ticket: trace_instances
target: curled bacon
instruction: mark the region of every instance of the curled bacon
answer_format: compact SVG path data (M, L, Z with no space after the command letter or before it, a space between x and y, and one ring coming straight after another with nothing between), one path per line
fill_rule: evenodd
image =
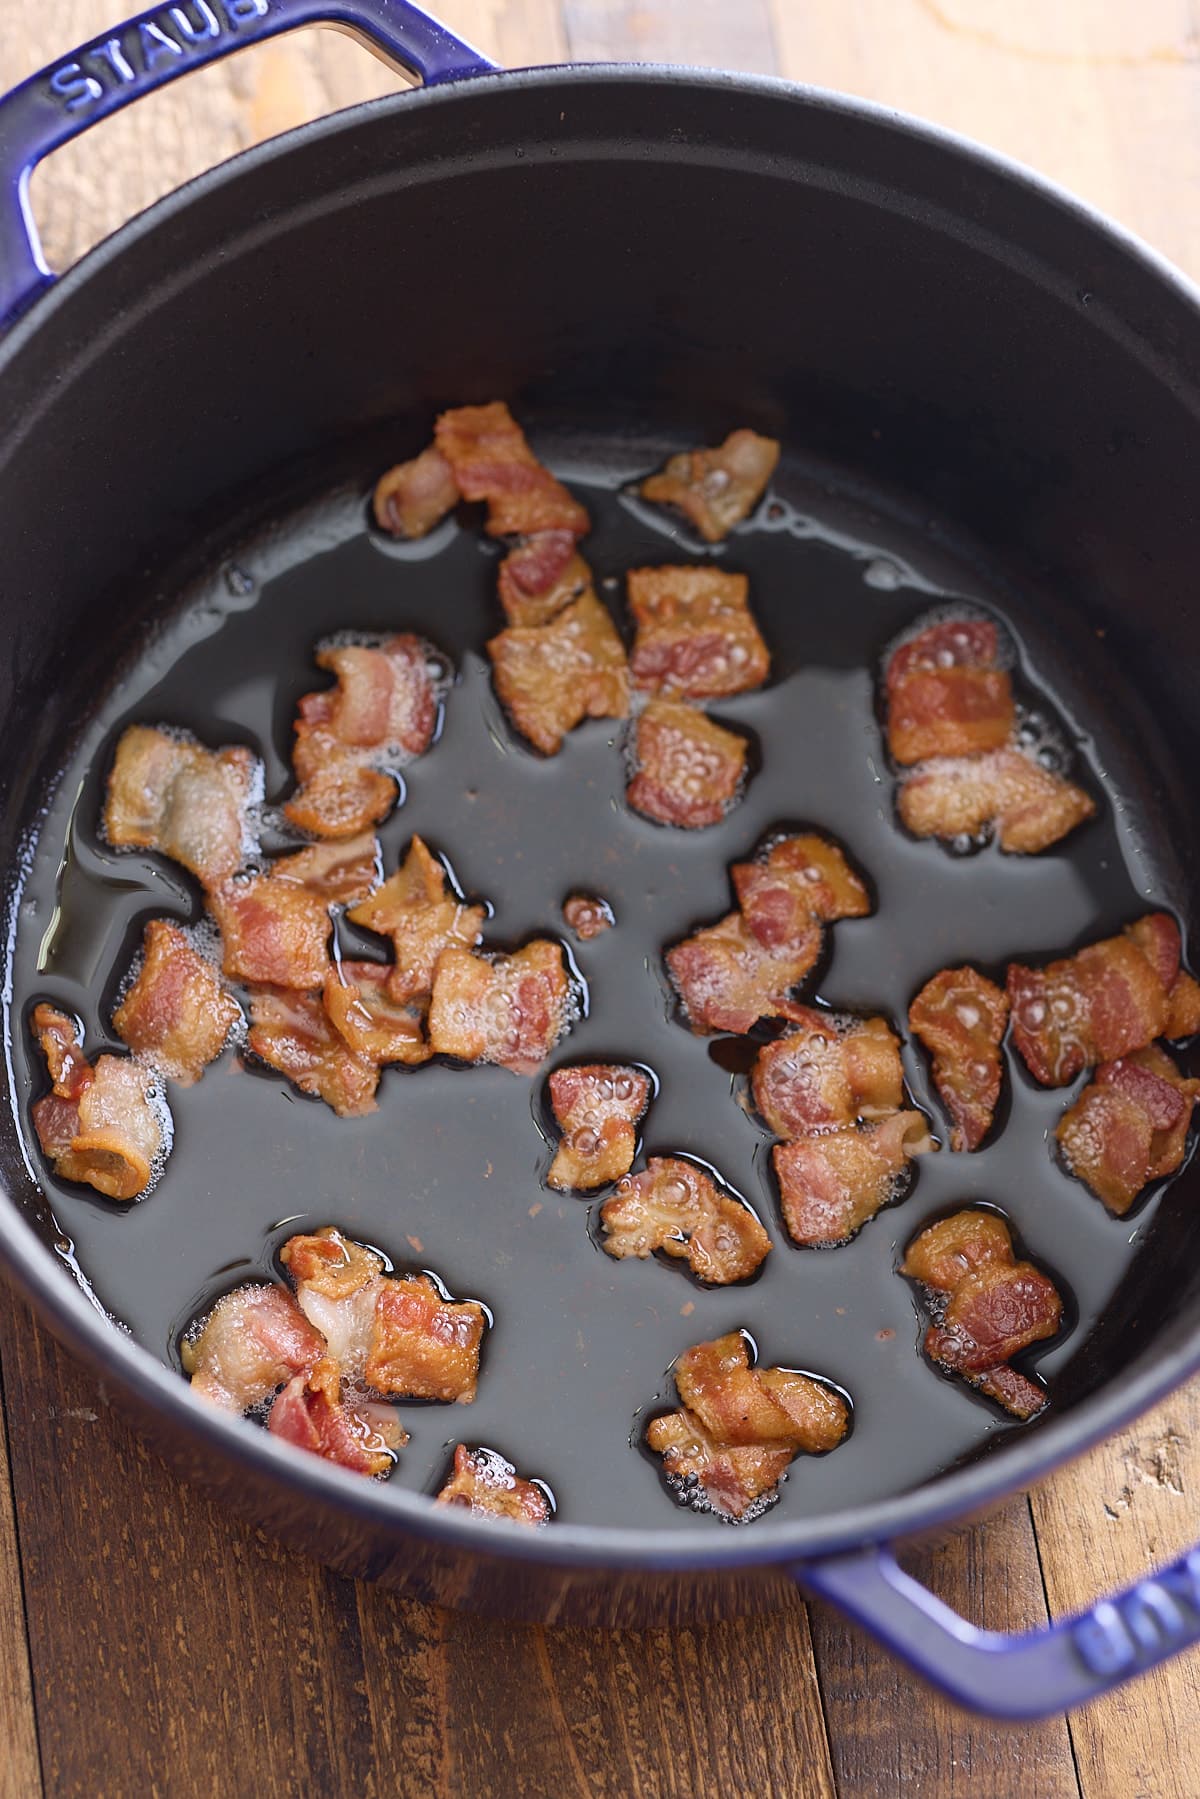
M680 1356L673 1371L682 1408L652 1420L645 1435L648 1446L663 1457L665 1476L683 1499L736 1521L759 1515L797 1453L824 1454L842 1442L849 1424L849 1410L843 1398L825 1383L789 1369L751 1367L749 1343L744 1332L734 1331L712 1341L697 1345Z
M1006 993L970 966L939 971L919 992L909 1007L909 1028L931 1054L934 1083L953 1121L951 1148L956 1151L976 1150L990 1129L1000 1090L1002 1067L1000 1044L1007 1024L1009 1005Z
M783 1218L793 1241L805 1247L831 1247L845 1242L897 1195L911 1159L936 1148L921 1112L898 1111L860 1128L840 1129L777 1144L773 1151L773 1162L780 1189Z
M695 707L681 702L653 699L637 719L633 741L634 773L625 794L631 809L662 824L693 829L721 822L738 797L742 786L747 750L747 738L717 724Z
M1156 1044L1103 1064L1058 1125L1056 1135L1069 1169L1116 1215L1123 1215L1149 1183L1175 1173L1183 1163L1194 1105L1200 1093L1200 1081L1185 1078Z
M746 1279L758 1269L771 1248L769 1237L753 1210L743 1201L718 1186L700 1167L679 1157L651 1157L645 1170L637 1175L624 1174L614 1195L601 1208L605 1251L618 1260L631 1256L643 1259L658 1251L685 1261L694 1275L707 1284L722 1285Z
M1144 1047L1181 1023L1192 1034L1194 981L1180 969L1181 942L1177 925L1168 915L1159 912L1143 918L1117 936L1085 947L1073 956L1037 969L1013 962L1008 968L1007 989L1012 1011L1012 1039L1034 1078L1046 1087L1065 1086L1086 1066L1116 1060Z
M438 417L435 429L436 446L450 466L463 498L488 503L487 531L494 536L523 536L559 530L578 538L586 534L591 523L585 510L537 459L504 402L452 409Z
M629 710L629 680L626 652L607 610L590 587L564 607L551 622L536 626L510 626L488 642L496 690L516 729L545 755L557 755L566 734L586 718L624 718Z
M558 1069L550 1075L548 1085L552 1111L563 1136L547 1178L550 1185L559 1190L592 1191L628 1173L636 1150L636 1126L645 1113L651 1096L651 1078L641 1069L624 1065L589 1064Z
M432 1053L424 1035L422 1007L410 1001L398 1001L391 997L392 970L386 965L368 962L342 960L326 979L322 997L327 1015L346 1045L361 1058L381 1065L395 1063L415 1066L428 1060Z
M771 1130L784 1139L847 1127L862 1119L898 1111L903 1103L903 1075L898 1040L884 1018L848 1019L801 1008L800 1029L761 1048L752 1073L754 1103Z
M283 1244L279 1258L295 1287L297 1303L347 1377L361 1385L370 1354L376 1309L385 1278L383 1260L375 1251L346 1237L334 1227L325 1227L314 1233L297 1235Z
M1002 850L1016 854L1036 854L1054 844L1096 812L1095 802L1086 791L1016 748L1007 747L974 757L943 758L926 763L907 776L898 791L898 809L902 822L915 837L935 837L946 840L980 838L995 830Z
M214 752L185 734L134 724L122 733L108 780L103 823L107 839L115 846L157 850L188 869L208 888L227 880L244 862L248 848L248 814L259 784L259 764L248 748L234 747Z
M316 654L317 665L335 675L337 686L303 696L298 704L293 761L299 790L283 809L291 822L314 836L338 838L354 836L385 817L395 802L397 788L391 770L428 749L437 723L437 698L431 662L436 653L421 638L403 633L375 645L349 643L323 646Z
M323 1099L340 1117L360 1116L374 1111L379 1064L356 1052L336 1029L323 1004L321 994L266 986L250 990L251 1024L247 1048L262 1061L286 1075L302 1092Z
M925 1352L943 1367L958 1374L1022 1420L1031 1417L1047 1403L1044 1388L1007 1365L1021 1351L1058 1333L1063 1303L1051 1280L1031 1263L1014 1259L1009 1228L994 1214L968 1208L927 1228L911 1243L900 1271L924 1287L931 1323L924 1340Z
M419 837L413 836L402 866L375 893L348 912L350 920L391 939L396 957L388 985L389 996L394 1002L425 1001L432 991L434 971L439 955L447 948L473 949L479 942L485 915L483 907L466 905L451 889L445 868Z
M568 928L582 941L589 941L615 926L616 920L612 909L608 902L597 896L579 893L569 895L563 906L563 919Z
M414 458L390 468L380 479L374 491L373 507L376 523L396 538L413 539L423 537L436 526L458 502L461 496L452 468L440 451L432 444Z
M686 451L671 457L661 472L645 479L638 488L642 498L652 503L674 506L684 514L707 542L717 542L749 515L758 503L779 461L780 443L744 428L733 431L719 447Z
M449 1055L464 1061L494 1063L527 1075L539 1066L568 1027L572 995L561 944L537 938L512 955L497 955L491 961L465 950L451 948L442 952L436 966L428 1022L430 1042L435 1053Z
M889 750L898 764L909 765L940 757L960 757L1000 748L1011 740L1016 720L1010 675L997 666L998 634L994 623L981 619L963 618L942 620L901 645L890 658L886 672Z
M351 1400L344 1395L341 1369L332 1357L323 1357L310 1368L296 1374L273 1401L267 1423L269 1432L292 1444L365 1476L382 1476L389 1472L408 1436L392 1408L367 1400Z
M642 691L698 700L729 696L761 686L769 671L769 652L749 608L747 576L728 573L708 565L651 567L631 570L627 578L630 609L638 631L630 662L635 685Z
M276 1285L249 1284L225 1295L211 1310L198 1328L188 1333L181 1346L182 1365L190 1377L193 1392L223 1408L243 1413L262 1403L288 1381L311 1368L327 1350L323 1337L307 1320L287 1291Z
M457 1303L445 1299L428 1275L409 1278L389 1278L383 1282L375 1307L369 1355L364 1368L365 1381L376 1391L399 1397L469 1404L475 1398L481 1343L486 1320L482 1306L472 1301Z
M547 1525L551 1515L550 1503L542 1487L518 1476L512 1464L492 1450L458 1444L455 1449L453 1474L437 1494L437 1504L466 1508L474 1515L497 1517L533 1527Z
M130 1050L179 1084L192 1085L223 1049L233 1027L242 1019L237 1002L224 990L212 965L198 953L178 926L157 918L145 925L143 966L113 1016L113 1027Z
M32 1106L32 1119L42 1150L61 1179L87 1184L113 1200L132 1201L151 1183L154 1162L164 1148L163 1119L165 1105L154 1097L152 1072L137 1059L100 1055L93 1067L84 1056L76 1021L43 1002L34 1009L30 1025L42 1048L52 1080L52 1091Z

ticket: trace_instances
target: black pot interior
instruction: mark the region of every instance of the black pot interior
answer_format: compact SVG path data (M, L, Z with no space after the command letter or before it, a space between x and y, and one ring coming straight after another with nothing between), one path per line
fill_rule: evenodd
M12 1197L72 1251L101 1300L160 1358L199 1303L269 1263L292 1218L336 1223L491 1304L498 1320L474 1412L412 1416L401 1485L431 1487L457 1435L491 1443L550 1480L571 1520L717 1528L672 1506L627 1442L686 1344L745 1323L771 1359L828 1373L854 1396L856 1428L844 1450L797 1470L776 1516L794 1525L909 1488L991 1445L1024 1470L1044 1427L1017 1431L920 1362L912 1296L893 1264L922 1221L972 1197L998 1203L1071 1296L1072 1330L1040 1362L1061 1418L1179 1343L1195 1311L1191 1171L1122 1222L1054 1167L1044 1140L1065 1103L1015 1075L1007 1128L981 1156L927 1158L911 1196L834 1253L793 1251L774 1214L764 1138L734 1105L729 1074L674 1018L654 971L660 945L726 909L725 867L774 825L813 822L845 840L881 896L877 918L839 928L816 991L835 1005L903 1014L914 988L939 965L1055 953L1160 904L1190 924L1196 838L1189 672L1197 654L1193 315L1188 302L1070 211L920 137L770 88L586 73L485 82L459 95L375 108L199 188L18 331L1 372L0 514L8 521L4 851L18 869L35 826L45 834L16 922L17 1013L47 930L51 959L35 990L69 1002L98 1033L148 914L190 915L196 897L160 863L112 860L94 834L105 753L125 716L183 723L210 742L251 741L267 756L269 792L284 790L289 724L315 639L341 626L422 630L461 665L442 740L383 833L387 868L414 829L446 851L465 887L496 901L495 942L551 928L571 886L604 892L620 928L580 954L593 1005L559 1058L618 1056L652 1063L664 1084L646 1130L651 1152L683 1148L717 1165L766 1217L777 1245L758 1283L708 1294L661 1264L611 1265L589 1238L587 1205L542 1191L537 1082L433 1067L386 1081L377 1118L347 1125L228 1059L174 1105L177 1145L165 1181L143 1205L124 1212L61 1187L39 1197L8 1119L0 1146ZM601 577L678 554L679 543L617 491L670 447L750 423L788 444L777 508L728 546L727 565L748 570L777 667L771 688L724 709L756 733L762 763L743 802L718 829L685 839L628 818L613 730L593 724L547 765L515 744L491 700L479 651L498 621L478 532L453 526L416 551L386 546L368 530L362 494L382 465L421 446L439 407L507 396L557 470L586 487L597 525L586 552ZM1070 849L1033 864L909 843L893 823L869 674L887 639L946 592L990 604L1012 623L1030 681L1082 748L1103 812ZM17 1016L14 1067L20 1108L37 1080ZM909 1054L912 1090L929 1104L927 1069Z

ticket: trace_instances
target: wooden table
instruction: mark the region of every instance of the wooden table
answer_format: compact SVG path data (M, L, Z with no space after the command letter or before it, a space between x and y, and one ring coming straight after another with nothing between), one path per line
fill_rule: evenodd
M235 1525L173 1479L109 1406L102 1382L70 1363L16 1302L0 1298L0 1796L61 1795L469 1795L802 1796L971 1795L973 1799L1194 1799L1200 1784L1200 1654L1081 1714L1011 1731L969 1719L933 1696L830 1610L798 1600L782 1615L675 1633L611 1634L512 1627L430 1609L336 1576ZM614 57L671 60L781 73L896 105L965 131L1058 177L1200 276L1200 34L1192 0L575 0L443 0L446 21L507 65ZM1200 1384L1144 1419L1134 1431L912 1565L973 1620L1015 1630L1075 1608L1193 1540L1200 1522ZM183 178L266 135L396 84L347 40L315 32L245 54L150 101L53 159L34 184L50 253L60 265ZM4 0L0 86L114 22L118 0Z

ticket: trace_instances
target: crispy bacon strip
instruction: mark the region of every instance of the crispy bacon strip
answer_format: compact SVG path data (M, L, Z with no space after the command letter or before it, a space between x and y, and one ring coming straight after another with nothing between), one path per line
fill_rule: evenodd
M902 644L889 659L885 680L887 696L889 749L897 764L909 765L940 757L961 757L1001 748L1012 740L1016 719L1010 674L997 666L998 634L994 623L981 619L961 618L940 621Z
M336 1030L322 1002L322 994L263 985L250 991L251 1023L247 1047L259 1059L286 1075L301 1092L323 1099L340 1117L361 1116L376 1110L374 1097L379 1078L379 1064L357 1053Z
M1149 1183L1174 1174L1183 1163L1194 1105L1200 1094L1200 1081L1185 1078L1158 1045L1153 1045L1101 1065L1074 1105L1064 1115L1055 1132L1068 1167L1116 1216L1124 1215Z
M87 1184L113 1200L130 1201L142 1193L151 1181L154 1163L164 1146L161 1118L165 1107L152 1099L153 1075L138 1059L101 1055L93 1066L86 1061L76 1021L43 1002L34 1009L30 1025L42 1048L52 1080L52 1091L32 1106L32 1119L42 1150L61 1179Z
M925 1229L910 1245L900 1272L922 1285L931 1322L923 1343L929 1358L961 1376L1022 1420L1044 1408L1046 1397L1043 1387L1007 1365L1023 1350L1056 1334L1062 1318L1062 1300L1048 1277L1029 1262L1015 1260L1008 1226L992 1213L966 1209Z
M329 973L330 905L363 899L375 887L379 874L379 844L372 833L363 833L351 840L320 844L276 860L265 874L238 877L210 893L208 904L222 932L224 973L243 982L309 991L323 986Z
M592 574L586 562L575 552L575 537L570 531L546 531L525 539L501 561L498 578L498 593L509 625L531 627L549 623L569 604L588 594L595 598Z
M551 622L538 626L510 626L488 642L496 690L515 728L545 755L557 755L566 734L586 718L624 718L629 711L629 679L626 652L609 613L590 587L561 610Z
M391 467L378 481L373 498L374 516L379 527L397 538L416 539L425 536L452 510L461 497L452 468L440 451L431 444L415 458Z
M772 1131L786 1139L848 1127L857 1121L899 1111L904 1097L899 1041L884 1018L851 1019L802 1008L801 1029L762 1047L752 1073L753 1102Z
M1037 969L1013 962L1008 968L1007 991L1012 1010L1012 1039L1034 1078L1048 1088L1065 1085L1087 1066L1118 1059L1146 1046L1181 1022L1192 1034L1192 979L1180 970L1181 943L1178 928L1168 914L1156 913L1143 918L1117 936L1085 947L1073 956Z
M379 839L368 830L351 838L313 844L301 851L275 859L268 871L272 879L303 887L306 892L319 896L329 904L352 905L365 899L377 886L381 877L381 853Z
M705 1284L722 1285L746 1279L756 1271L772 1247L767 1233L751 1208L715 1183L700 1167L679 1157L651 1157L643 1173L623 1175L616 1192L601 1208L605 1251L617 1260L631 1256L643 1259L658 1251L686 1261L692 1273Z
M894 1113L857 1129L840 1129L775 1145L772 1160L779 1183L784 1221L793 1241L805 1247L831 1247L845 1242L897 1195L911 1159L936 1149L923 1115L913 1109Z
M721 822L739 797L744 777L748 741L743 735L721 727L692 705L658 698L649 703L636 721L633 742L634 773L625 793L631 809L664 825L695 829Z
M376 1477L389 1473L409 1436L391 1407L367 1400L352 1401L343 1396L342 1372L333 1357L323 1357L310 1369L298 1373L273 1400L266 1428L283 1440L356 1473Z
M749 583L746 575L729 573L708 565L649 567L631 570L627 578L629 605L638 631L630 660L634 683L642 691L698 700L729 696L761 686L769 671L769 651L748 606Z
M413 1066L427 1061L432 1053L423 1030L423 1007L411 1001L397 1001L391 997L391 979L394 971L386 965L369 962L343 960L326 980L323 993L324 1008L339 1035L356 1055L381 1065L395 1063Z
M397 787L391 771L429 748L437 722L437 696L430 664L435 652L420 637L402 633L376 645L356 644L325 645L316 652L316 665L336 675L337 686L303 696L299 702L292 759L299 789L283 808L291 823L317 837L354 837L385 817L395 802Z
M1086 791L1013 746L977 756L935 759L919 767L900 786L897 803L902 822L915 837L980 838L995 829L1002 850L1016 854L1035 854L1047 849L1096 813L1095 801Z
M450 466L462 496L471 502L486 501L488 506L487 530L491 536L523 536L559 530L580 538L591 528L587 512L537 459L504 402L453 409L438 417L435 429L436 446Z
M761 498L780 458L780 443L744 428L733 431L719 447L682 452L670 458L662 471L642 481L639 490L642 498L653 504L671 505L682 511L707 542L718 542L753 511Z
M376 1391L400 1397L469 1404L475 1398L481 1344L486 1318L482 1307L473 1301L456 1303L446 1300L429 1277L385 1279L376 1304L369 1353L364 1372L367 1383Z
M597 896L579 893L569 895L563 906L564 923L582 941L589 941L614 927L616 922L615 914L607 901Z
M550 1521L551 1507L545 1491L535 1483L518 1477L512 1464L492 1450L458 1444L455 1449L453 1474L438 1493L436 1503L468 1509L474 1515L498 1517L529 1526L544 1526Z
M224 1409L242 1413L256 1407L292 1378L309 1371L326 1352L325 1341L281 1286L249 1283L224 1296L182 1342L181 1357L195 1393Z
M740 908L754 937L768 949L783 947L803 936L810 917L825 923L869 915L873 908L865 883L851 868L839 846L816 834L806 833L780 838L753 861L732 865L731 876Z
M283 1245L279 1257L296 1290L296 1303L315 1330L319 1331L330 1355L337 1361L347 1379L362 1384L370 1352L376 1308L385 1280L383 1259L369 1248L346 1237L334 1227L326 1227L314 1233L297 1235Z
M141 969L113 1016L113 1027L130 1050L168 1077L184 1085L192 1085L224 1048L232 1029L241 1019L240 1007L223 988L213 966L197 952L181 929L163 919L149 920L144 932L144 954Z
M468 951L454 948L444 950L437 961L428 1020L429 1040L435 1053L451 1055L463 1061L496 1063L520 1074L530 1074L541 1064L568 1027L572 994L560 943L536 938L516 953L487 960Z
M123 732L108 780L103 824L106 837L115 846L155 850L173 859L194 874L207 889L228 879L244 862L248 849L248 814L259 784L259 763L247 748L233 747L214 752L184 734L136 724Z
M939 971L920 991L909 1007L909 1027L931 1055L934 1082L952 1120L951 1148L955 1151L974 1151L990 1130L1000 1090L1002 1070L1000 1045L1007 1024L1009 1003L1006 993L970 966Z
M734 1521L758 1515L797 1453L820 1454L835 1448L844 1438L849 1422L848 1406L827 1384L791 1370L751 1367L749 1342L743 1332L735 1331L686 1351L675 1364L675 1380L682 1408L652 1420L645 1435L648 1446L663 1457L665 1477L685 1501L701 1504Z
M637 1124L645 1114L651 1095L651 1078L641 1069L625 1065L589 1064L558 1069L549 1076L550 1105L563 1136L547 1178L550 1185L559 1190L592 1191L628 1173L636 1150Z
M445 868L419 837L413 836L402 866L369 898L350 910L350 920L392 940L396 960L388 984L388 996L397 1003L426 1000L432 991L434 971L439 955L447 948L473 949L479 942L486 914L482 907L465 905L451 889Z

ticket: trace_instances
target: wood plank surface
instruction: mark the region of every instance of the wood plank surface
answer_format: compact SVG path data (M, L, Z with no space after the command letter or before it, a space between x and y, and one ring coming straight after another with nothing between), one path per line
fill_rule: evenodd
M444 1613L338 1577L234 1524L172 1478L106 1403L96 1377L73 1366L12 1302L1 1302L0 1349L12 1476L10 1495L0 1419L0 1799L87 1795L451 1794L780 1795L1002 1799L1194 1799L1200 1734L1200 1660L1191 1657L1071 1720L1007 1731L954 1712L826 1607L795 1604L778 1616L668 1634L543 1631ZM904 107L980 137L1065 181L1200 275L1200 54L1194 5L1177 0L747 0L739 9L701 0L446 0L445 21L506 65L623 56L781 72ZM1200 1387L1003 1512L908 1561L944 1597L978 1622L1016 1630L1077 1608L1181 1548L1194 1530L1200 1481ZM52 160L35 182L35 205L53 262L62 267L131 213L224 155L307 118L400 85L394 75L335 33L308 33L248 53L148 101ZM0 56L2 86L112 23L118 0L8 0Z

